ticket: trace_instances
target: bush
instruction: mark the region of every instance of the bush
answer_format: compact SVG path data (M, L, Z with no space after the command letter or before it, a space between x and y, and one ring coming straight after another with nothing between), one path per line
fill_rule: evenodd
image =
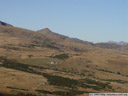
M33 55L28 55L29 58L33 57Z
M79 85L77 84L79 84L77 80L72 79L59 76L55 76L44 73L43 72L43 76L47 78L49 83L49 84L58 86L67 87L73 88L77 86Z
M108 79L105 81L115 82L125 84L123 83L128 83L128 81L124 81L119 79L120 80Z
M81 87L86 88L91 88L95 90L99 90L108 88L111 89L113 87L108 84L110 83L102 83L102 82L90 79L87 79L87 78L83 80L82 81L83 84L81 84ZM94 86L90 85L88 84L94 84ZM86 83L86 84L85 85L85 83Z
M44 90L34 90L37 91L41 93L48 94L52 94L52 92Z
M69 91L54 91L53 94L63 96L74 96L86 93L87 92L75 90L71 90Z
M0 93L0 96L35 96L37 95L29 94L22 93L14 94L6 94Z
M108 70L102 69L97 69L97 70L110 73L115 73L113 72Z
M61 49L53 45L46 45L47 48L56 49L56 50Z
M44 90L35 90L41 93L47 94L51 94L55 95L59 96L57 95L62 96L74 96L86 93L90 93L88 92L75 90L63 91L54 91L52 92Z
M118 72L116 73L119 75L122 73Z
M60 54L58 55L52 56L52 58L56 58L64 60L69 58L68 54Z

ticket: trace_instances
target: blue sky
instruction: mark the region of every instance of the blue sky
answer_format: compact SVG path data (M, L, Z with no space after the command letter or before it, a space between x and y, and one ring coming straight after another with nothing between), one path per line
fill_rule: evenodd
M7 22L15 26L16 26L33 30L39 30L47 27L48 28L52 30L54 32L58 33L72 37L76 37L84 40L98 42L103 42L111 40L114 41L124 41L128 42L128 0L0 0L0 20L3 21Z

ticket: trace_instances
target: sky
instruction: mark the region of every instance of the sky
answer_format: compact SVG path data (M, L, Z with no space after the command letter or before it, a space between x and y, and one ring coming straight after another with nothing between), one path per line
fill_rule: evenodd
M124 41L128 42L128 0L0 0L0 20L6 22L15 26L32 30L39 30L44 28L48 28L52 30L54 32L72 37L77 38L88 41L95 42L119 41Z

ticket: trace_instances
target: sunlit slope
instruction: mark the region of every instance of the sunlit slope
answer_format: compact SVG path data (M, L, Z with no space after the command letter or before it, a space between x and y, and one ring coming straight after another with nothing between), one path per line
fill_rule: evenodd
M122 51L109 48L108 49L104 48L100 48L94 44L90 42L80 40L75 38L71 38L66 36L55 33L48 29L47 28L42 30L37 31L33 31L21 28L15 27L9 24L5 23L4 25L0 23L0 78L1 76L0 83L0 93L5 94L11 94L9 93L16 94L23 93L23 96L57 96L55 95L64 96L86 96L90 92L128 92L128 62L128 51ZM19 96L18 94L14 96Z

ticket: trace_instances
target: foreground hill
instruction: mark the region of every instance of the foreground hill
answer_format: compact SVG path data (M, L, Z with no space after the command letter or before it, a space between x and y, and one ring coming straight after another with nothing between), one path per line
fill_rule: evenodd
M120 50L117 45L114 45L114 48L110 48L107 44L102 48L101 44L94 44L90 42L84 41L74 38L72 38L55 33L48 29L48 28L37 31L34 31L16 27L13 26L4 22L0 23L0 71L0 90L1 96L87 96L89 92L128 92L128 63L127 65L128 59L128 53L126 50L125 52ZM116 47L119 50L115 50Z

